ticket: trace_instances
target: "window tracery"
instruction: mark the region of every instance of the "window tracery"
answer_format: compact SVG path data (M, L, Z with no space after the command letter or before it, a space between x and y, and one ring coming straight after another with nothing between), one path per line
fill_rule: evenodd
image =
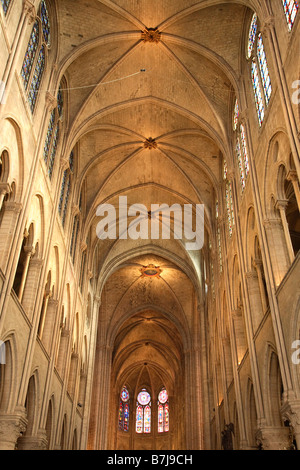
M2 5L4 13L5 17L6 15L8 10L11 2L11 0L1 0Z
M119 428L121 431L128 432L129 430L129 410L130 412L129 403L129 398L130 398L128 390L124 385L120 395L119 406Z
M160 392L158 396L158 433L164 433L169 431L169 400L167 391L164 387Z
M46 50L50 48L50 21L48 12L46 2L42 0L40 7L40 12L34 24L24 58L21 70L21 76L23 80L25 91L28 91L28 98L30 109L33 114L35 107L42 79L46 64L46 57L47 53Z
M142 391L138 394L137 398L136 413L136 433L141 434L147 434L151 433L151 397L149 393L148 393L146 389L142 389Z
M65 226L66 217L67 213L70 196L71 186L71 182L74 170L74 152L72 151L69 158L69 164L68 168L64 171L62 183L61 188L58 210L61 220L63 227Z
M233 229L235 224L234 212L233 203L232 188L232 184L230 180L228 180L228 170L226 161L224 159L223 170L223 178L225 182L225 199L226 203L227 215L228 228L230 236L231 237L233 233Z
M44 150L43 154L45 163L48 171L48 175L50 180L52 179L55 160L58 145L60 134L60 128L62 120L63 112L63 97L61 91L61 87L59 87L57 98L57 106L53 110L51 114L46 137L44 146Z
M289 30L291 31L293 27L299 8L299 2L296 0L282 0L282 2Z
M269 104L272 92L272 87L267 60L263 43L262 34L258 32L258 18L256 13L254 13L252 19L250 27L247 48L247 58L251 60L251 80L254 93L255 103L259 124L261 126L264 120L265 115L265 111Z

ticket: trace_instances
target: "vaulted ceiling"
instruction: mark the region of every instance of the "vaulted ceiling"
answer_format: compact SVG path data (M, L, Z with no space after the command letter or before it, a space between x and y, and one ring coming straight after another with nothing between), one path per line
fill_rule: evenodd
M70 151L75 145L78 150L78 176L77 193L84 186L86 211L85 235L91 234L96 245L97 206L103 202L117 205L119 196L128 196L128 204L141 203L150 209L151 203L205 204L206 230L211 231L214 205L221 177L221 156L231 153L232 111L246 45L245 32L252 15L251 2L240 1L152 0L103 0L77 1L75 9L73 0L64 0L60 2L58 19L61 39L57 67L66 78L68 91L68 144ZM117 251L123 253L134 247L119 241L120 247L116 247L116 243L101 243L99 265L110 262ZM193 263L178 241L175 247L169 244L169 250L185 257L194 268ZM150 138L155 140L154 145L148 145ZM161 240L154 245L161 246Z
M243 72L247 32L254 9L260 10L260 1L181 0L77 0L75 9L73 0L61 0L59 4L58 24L60 33L57 71L66 78L68 110L68 137L67 152L76 147L77 163L77 199L84 188L84 234L93 248L94 274L101 275L102 285L98 284L98 292L113 272L122 271L131 258L148 254L167 260L175 264L190 277L195 288L200 279L201 265L201 253L188 253L183 240L113 240L99 241L96 234L97 222L96 210L100 204L109 203L117 207L120 195L128 197L128 205L141 203L150 211L152 204L205 204L206 235L213 231L215 203L219 196L223 156L230 159L232 136L232 114L235 98L247 99L239 95L240 77Z

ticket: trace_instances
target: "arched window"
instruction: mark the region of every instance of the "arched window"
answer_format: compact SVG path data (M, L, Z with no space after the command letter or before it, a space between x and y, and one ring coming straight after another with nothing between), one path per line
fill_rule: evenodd
M80 274L79 283L80 291L83 292L84 283L85 279L86 264L87 258L87 250L85 249L82 254L81 263Z
M217 223L217 248L218 252L219 264L220 273L222 273L223 269L222 253L221 242L221 236L219 224L219 204L217 200L215 208L215 212Z
M227 164L225 160L224 161L223 174L223 178L225 181L225 197L227 213L228 227L230 236L232 236L233 230L235 223L234 213L233 206L232 187L232 183L228 179L228 173Z
M70 254L72 259L73 265L75 261L76 250L78 238L79 228L80 224L80 220L79 215L77 215L74 217L74 221L73 225L71 242L70 249Z
M74 171L74 152L72 151L69 158L69 164L68 168L64 171L62 183L59 203L58 210L61 220L63 227L65 226L66 217L70 195L72 178Z
M296 0L282 0L282 2L287 22L289 30L291 31L293 27L299 8L299 2Z
M248 150L246 136L245 128L243 124L239 124L239 111L238 101L236 100L234 108L234 123L233 127L236 134L236 153L239 170L240 175L240 179L242 191L245 189L246 183L247 178L249 173L249 165Z
M59 88L57 98L57 106L53 110L51 114L46 137L44 146L43 157L48 171L48 175L51 181L52 178L55 160L57 149L60 133L60 128L63 116L63 95L60 86Z
M243 163L246 177L248 176L249 172L249 165L248 148L247 144L245 128L243 124L241 124L240 127L240 133L241 141L243 156Z
M119 406L119 428L121 431L128 432L129 430L129 410L130 412L129 403L129 397L130 399L129 393L126 387L124 386L122 390L120 395Z
M45 66L45 48L43 44L42 46L39 53L38 59L35 70L32 80L28 96L29 105L32 112L33 113L35 106L40 85Z
M248 58L250 58L251 57L255 42L257 31L257 15L258 14L254 13L252 19L249 31L248 40L248 46L247 50L248 54Z
M50 22L47 8L45 0L42 0L39 15L34 24L28 44L21 71L21 76L23 80L25 90L28 91L28 100L32 114L34 111L46 62L47 49L50 49Z
M233 123L233 127L234 131L236 130L238 125L240 112L239 111L239 106L238 101L236 98L234 109Z
M72 232L70 248L70 254L73 264L75 263L76 253L78 241L78 237L84 210L83 207L83 201L84 195L83 193L84 189L82 189L80 194L78 206L76 210L76 214L74 215L74 219Z
M272 87L263 41L261 32L257 34L258 30L258 18L256 13L254 13L252 19L249 31L247 50L247 58L251 60L251 77L254 94L257 113L260 127L261 126L265 116L265 112L270 100L272 92Z
M158 396L158 433L162 433L170 431L169 430L169 406L168 395L167 391L164 387L160 392Z
M268 68L266 56L265 52L261 33L259 33L257 43L257 54L260 72L264 93L266 104L268 105L269 103L272 91L271 81Z
M265 109L263 100L262 96L261 87L259 79L258 70L256 62L253 59L251 66L251 75L253 88L255 97L255 101L256 107L259 123L261 126L264 119L265 113Z
M148 393L146 389L142 389L142 391L138 394L137 398L136 413L136 431L139 435L143 433L147 434L151 433L151 397L149 393Z
M2 5L5 16L6 15L10 4L11 0L1 0Z

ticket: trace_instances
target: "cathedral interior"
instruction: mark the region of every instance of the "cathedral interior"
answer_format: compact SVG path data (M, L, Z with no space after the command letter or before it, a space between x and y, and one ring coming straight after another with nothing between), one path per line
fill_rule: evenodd
M278 0L1 0L0 14L0 450L300 450L300 189L300 51L299 1ZM192 235L198 233L197 215L202 207L203 244L196 249L191 248ZM116 210L113 224L102 217ZM187 208L184 218L175 213L178 208ZM158 231L148 234L154 220Z

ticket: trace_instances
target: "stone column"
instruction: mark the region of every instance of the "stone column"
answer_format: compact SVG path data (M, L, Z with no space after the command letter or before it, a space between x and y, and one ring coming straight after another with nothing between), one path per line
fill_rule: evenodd
M290 262L292 264L294 260L295 256L294 251L291 240L288 223L286 217L286 208L288 204L288 200L278 200L276 203L276 208L279 210L283 228L285 237L286 244L288 251Z
M30 320L32 320L37 291L38 291L38 287L43 261L39 259L32 258L30 262L26 283L23 294L22 303L23 308L27 315Z
M11 188L9 184L8 183L0 182L0 213L2 208L2 207L5 196L11 192Z
M43 335L45 321L48 304L49 300L51 296L51 290L50 292L49 290L45 292L45 296L44 301L42 306L42 310L40 316L38 330L38 335L41 339Z
M256 433L256 439L258 448L262 450L288 450L290 445L289 434L289 429L285 427L265 426L258 429Z
M19 437L17 449L20 450L27 450L31 451L36 450L47 450L48 446L48 442L46 434L44 431L40 431L37 436L24 436L20 438Z
M24 246L24 251L26 255L24 262L24 266L22 276L21 282L18 294L18 297L21 304L22 300L25 286L29 267L30 260L34 253L33 247L31 246Z
M19 437L26 431L27 421L25 417L25 412L21 413L13 414L9 415L1 414L0 417L0 450L15 450L17 443Z
M263 317L263 313L261 300L261 296L259 282L257 273L253 270L246 273L246 279L248 288L249 296L249 300L250 306L254 333L256 331Z
M260 293L261 297L261 301L263 312L262 312L264 315L268 307L268 303L266 293L265 286L263 280L263 265L261 260L259 259L255 259L254 262L254 266L256 270L258 278Z
M288 421L292 430L295 439L297 444L297 449L300 450L300 400L291 400L287 399L283 404L281 410L282 417L284 421ZM292 444L291 439L290 435L290 444Z
M5 272L10 249L15 230L17 219L20 213L22 208L21 204L9 201L5 201L3 205L4 212L0 228L0 255L1 269Z
M63 377L65 372L66 362L66 357L68 349L68 345L70 337L70 330L63 328L61 331L61 333L59 347L56 364L56 367L61 377Z
M236 347L238 364L236 364L237 367L240 363L246 351L247 347L247 345L245 333L244 322L242 310L243 309L239 308L237 309L232 311L232 316L234 328L235 341Z
M95 448L97 450L106 450L108 422L108 415L109 409L107 405L107 398L109 397L111 372L112 354L112 348L107 345L101 345L96 356L96 360L98 365L95 369L95 391L97 395L97 425Z
M285 239L283 231L282 223L280 218L276 218L272 219L268 219L264 220L264 224L266 232L268 243L268 249L272 266L272 270L274 275L274 280L277 287L279 286L290 266L290 261L285 244Z
M68 386L67 388L69 393L72 398L73 400L75 391L76 383L77 369L79 361L79 355L78 353L73 351L71 355L71 359L70 364L68 382Z
M296 198L298 206L299 212L300 210L300 195L299 186L299 182L297 174L298 173L294 170L290 170L287 175L286 178L287 180L292 182L294 191Z
M53 338L54 329L55 325L57 310L58 305L58 301L54 299L50 298L49 298L46 311L45 314L44 324L42 332L42 342L48 353L50 352L51 342Z

